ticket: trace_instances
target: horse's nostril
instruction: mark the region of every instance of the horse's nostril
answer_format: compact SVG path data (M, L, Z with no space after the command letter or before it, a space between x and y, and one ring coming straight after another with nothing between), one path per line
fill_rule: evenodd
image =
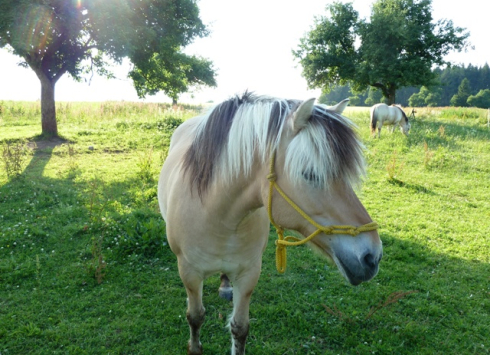
M366 266L370 268L374 268L376 265L376 260L374 256L370 253L368 253L364 256L363 260Z

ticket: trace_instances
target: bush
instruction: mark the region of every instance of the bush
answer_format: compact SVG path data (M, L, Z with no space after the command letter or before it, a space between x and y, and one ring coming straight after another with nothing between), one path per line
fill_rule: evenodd
M21 175L26 165L27 160L30 155L30 151L25 141L16 142L12 143L7 141L2 144L2 153L1 157L3 162L5 172L8 178L10 179L18 177Z
M158 129L161 130L169 132L173 132L179 125L183 123L182 119L171 116L167 118L156 123Z
M130 255L136 255L148 258L152 258L162 254L164 248L167 244L166 239L166 232L165 223L161 216L155 213L144 211L136 211L114 222L118 226L116 235L112 235L108 238L105 237L106 247L111 247L116 256L122 257Z

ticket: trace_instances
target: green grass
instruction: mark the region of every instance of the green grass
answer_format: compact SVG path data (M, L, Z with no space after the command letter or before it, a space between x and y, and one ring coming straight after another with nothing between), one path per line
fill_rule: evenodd
M188 328L185 316L185 292L177 272L176 259L165 242L164 223L159 214L156 198L156 183L172 131L177 123L194 115L200 108L187 107L179 112L159 104L104 103L100 104L62 103L58 105L60 132L64 139L55 145L37 139L40 130L39 103L0 102L0 144L34 140L39 148L28 155L20 177L8 179L0 160L0 354L184 354L188 338ZM247 354L485 354L490 352L490 201L490 131L486 126L486 110L442 108L418 111L409 137L383 129L381 139L370 139L367 109L348 108L345 114L356 122L366 147L368 175L358 194L371 215L379 224L384 247L384 255L378 276L370 282L356 287L349 286L335 268L307 247L288 248L288 270L281 276L275 270L273 232L265 253L262 275L251 301L251 327L247 345ZM205 281L204 300L207 313L201 334L205 354L229 354L230 337L224 326L233 306L217 297L218 275Z

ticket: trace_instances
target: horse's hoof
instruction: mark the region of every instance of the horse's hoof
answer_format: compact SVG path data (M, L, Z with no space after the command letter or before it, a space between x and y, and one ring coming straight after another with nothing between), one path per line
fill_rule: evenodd
M197 349L193 349L189 341L188 345L187 352L188 355L202 355L202 344L199 342Z
M231 301L233 300L233 291L232 287L220 287L219 290L219 297L220 297L226 300Z

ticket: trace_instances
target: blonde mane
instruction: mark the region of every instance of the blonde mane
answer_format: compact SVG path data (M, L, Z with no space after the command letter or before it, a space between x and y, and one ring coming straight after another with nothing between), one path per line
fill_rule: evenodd
M287 100L246 93L242 96L232 98L218 105L207 114L197 128L196 137L184 158L184 170L191 174L193 182L197 184L198 191L201 197L214 178L227 182L241 174L249 175L257 155L263 164L269 161L271 152L277 149L283 131L287 128L287 119L301 102L297 100ZM286 155L285 170L294 184L304 181L304 174L314 175L315 179L322 187L327 188L332 180L341 179L355 185L364 173L363 146L357 138L352 122L321 105L316 105L307 126L296 135L287 148Z

